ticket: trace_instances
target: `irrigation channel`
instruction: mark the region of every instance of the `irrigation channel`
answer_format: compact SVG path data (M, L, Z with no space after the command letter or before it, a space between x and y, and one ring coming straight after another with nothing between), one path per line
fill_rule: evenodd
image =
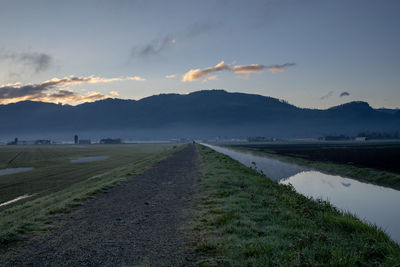
M396 242L400 244L400 215L398 205L400 202L400 191L389 188L361 182L356 180L339 176L326 174L300 166L284 162L264 156L255 155L250 152L245 152L206 144L202 144L219 152L225 154L249 167L256 168L257 171L262 172L269 178L281 184L292 184L297 192L315 199L319 198L328 201L333 205L342 210L354 214L359 218L367 222L374 223L382 229Z
M109 156L96 156L92 157L86 157L73 160L70 161L73 163L80 163L96 161L104 160L109 158Z
M23 172L30 171L34 169L31 167L27 167L25 168L14 168L0 169L0 175L5 175L18 173Z

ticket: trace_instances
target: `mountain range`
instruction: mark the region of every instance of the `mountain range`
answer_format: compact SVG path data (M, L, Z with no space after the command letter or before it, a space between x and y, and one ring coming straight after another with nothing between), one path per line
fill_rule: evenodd
M324 110L300 108L278 99L259 95L240 93L230 93L223 90L205 90L191 93L186 95L174 94L161 94L137 100L107 99L73 106L50 103L26 101L4 105L0 105L0 139L4 141L18 137L24 139L72 140L73 135L77 134L83 138L99 139L106 137L120 137L124 139L141 140L169 139L174 138L214 138L218 136L230 138L244 138L250 136L280 137L284 138L297 137L316 137L324 135L341 134L354 135L362 131L384 131L391 132L400 130L400 110L374 109L366 102L351 102Z

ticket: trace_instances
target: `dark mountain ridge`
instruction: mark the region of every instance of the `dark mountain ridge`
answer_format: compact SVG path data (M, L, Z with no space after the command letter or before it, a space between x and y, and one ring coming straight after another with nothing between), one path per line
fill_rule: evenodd
M38 137L58 140L66 138L75 133L81 133L95 139L108 136L135 139L161 139L185 137L190 138L212 138L217 136L234 137L245 137L258 135L272 137L314 137L326 134L356 134L361 131L392 131L399 130L400 118L397 113L381 112L370 107L368 103L362 102L351 102L324 110L299 108L284 101L270 97L251 94L237 93L229 93L223 90L206 90L191 93L186 95L172 94L164 94L156 95L137 100L107 99L75 106L38 102L27 101L4 105L0 105L0 138L11 138L15 136L20 136L27 139Z

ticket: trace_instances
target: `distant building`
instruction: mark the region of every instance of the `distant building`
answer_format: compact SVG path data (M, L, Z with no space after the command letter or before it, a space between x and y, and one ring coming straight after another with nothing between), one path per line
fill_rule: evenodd
M102 144L121 144L122 142L123 141L119 138L115 139L109 138L104 138L106 139L101 139L100 142Z
M87 145L91 144L91 140L87 139L81 139L83 140L79 140L79 144L82 145Z
M74 143L77 144L79 143L78 135L75 135L74 138Z
M357 137L356 136L355 141L366 141L366 137Z
M33 143L36 145L47 145L51 144L51 141L49 140L37 140Z
M15 138L14 141L8 143L8 145L18 145L18 138Z

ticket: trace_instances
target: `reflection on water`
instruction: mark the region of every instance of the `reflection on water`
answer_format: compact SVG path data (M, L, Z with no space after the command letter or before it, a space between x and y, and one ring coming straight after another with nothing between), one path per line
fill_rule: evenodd
M2 203L0 203L0 207L8 205L23 199L31 196L33 195L24 194L26 195L23 195L9 201Z
M304 195L327 200L335 206L343 210L351 212L361 219L375 223L388 233L395 240L400 243L400 215L397 203L400 203L400 191L389 188L374 185L360 182L356 180L345 178L338 176L324 174L316 171L307 171L295 175L279 182L283 184L289 183L293 185L296 191Z
M4 169L0 170L0 175L5 175L17 173L29 171L30 171L34 168L28 167L26 168L12 168Z
M87 157L74 160L71 160L72 163L77 163L88 162L95 161L104 160L109 158L109 156L96 156L94 157Z
M255 166L258 170L262 170L263 173L272 180L277 181L290 177L298 173L308 170L307 168L283 162L277 160L251 154L250 152L243 152L221 147L204 144L202 144L213 149L218 152L228 155L232 158L242 163L247 166L254 168Z
M396 242L400 243L400 214L398 206L400 202L400 191L380 186L359 182L359 181L339 176L329 175L316 171L311 171L293 164L284 163L277 160L259 156L230 149L207 145L217 151L227 155L249 167L253 167L251 162L255 162L258 170L264 173L273 180L283 184L292 184L297 192L310 197L326 200L341 210L348 211L356 215L361 219L374 223L387 232Z

